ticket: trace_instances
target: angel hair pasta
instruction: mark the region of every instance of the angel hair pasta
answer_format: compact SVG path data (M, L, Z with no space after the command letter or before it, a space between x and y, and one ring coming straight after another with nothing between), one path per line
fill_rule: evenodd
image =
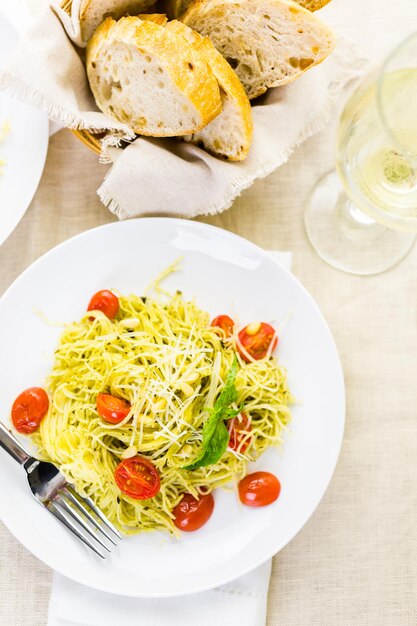
M55 462L81 495L91 496L106 515L121 531L128 534L158 529L177 532L174 510L186 493L198 498L245 475L248 461L257 459L268 447L280 444L283 430L290 420L289 405L292 399L287 386L285 369L267 352L263 358L251 358L247 342L240 352L241 333L229 337L221 325L211 325L209 315L193 302L186 302L180 293L167 297L143 298L135 295L123 296L105 292L117 300L114 315L107 316L98 298L81 320L66 326L54 356L54 364L47 383L51 407L33 436L43 459ZM133 471L138 471L143 480L138 487Z

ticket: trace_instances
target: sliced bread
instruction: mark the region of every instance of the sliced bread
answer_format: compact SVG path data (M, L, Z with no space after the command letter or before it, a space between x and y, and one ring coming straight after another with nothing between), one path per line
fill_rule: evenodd
M116 20L125 15L137 15L145 11L154 4L157 0L81 0L79 15L80 21L81 36L84 42L87 42L101 22L107 17L111 17Z
M218 83L202 52L182 37L149 19L143 21L138 17L125 17L116 22L110 17L99 26L87 46L87 72L91 88L98 106L107 116L130 126L137 134L155 136L183 136L200 130L219 114L222 106Z
M310 11L316 11L322 8L331 1L329 0L296 0L296 2L302 6Z
M142 20L147 21L145 20L150 21L163 26L167 23L168 19L166 15L164 14L141 14L137 16Z
M215 48L209 38L203 37L179 21L175 20L166 24L166 29L183 35L188 41L192 43L205 53L208 63L220 86L222 102L222 112L211 122L200 131L184 138L185 140L202 146L208 151L215 155L234 161L245 160L251 144L253 130L251 106L248 98L236 74L227 62Z
M170 13L174 18L178 18L183 15L188 8L192 4L193 0L170 0L169 5ZM295 2L310 11L315 11L320 9L331 1L329 0L295 0Z
M335 41L331 30L310 12L291 0L199 0L191 5L180 20L203 35L209 36L214 45L235 70L250 99L254 98L265 92L267 88L286 84L326 58L334 47Z

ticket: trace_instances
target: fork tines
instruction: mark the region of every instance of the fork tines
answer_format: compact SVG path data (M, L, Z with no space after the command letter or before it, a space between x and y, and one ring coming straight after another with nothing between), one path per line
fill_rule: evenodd
M119 532L96 505L90 497L82 497L74 491L70 485L66 483L65 487L60 490L55 498L49 502L48 507L49 511L90 548L103 559L107 556L99 549L99 545L108 552L112 551L110 546L106 543L105 539L115 546L117 545L115 538L123 539Z

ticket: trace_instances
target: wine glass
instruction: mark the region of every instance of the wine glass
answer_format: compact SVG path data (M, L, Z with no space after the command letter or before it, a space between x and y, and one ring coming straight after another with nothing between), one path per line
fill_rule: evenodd
M417 31L397 47L386 60L381 69L367 77L348 100L339 122L336 144L336 170L326 174L315 186L308 200L305 215L306 232L311 243L319 255L334 267L354 274L367 275L379 273L391 268L404 258L414 245L417 231Z

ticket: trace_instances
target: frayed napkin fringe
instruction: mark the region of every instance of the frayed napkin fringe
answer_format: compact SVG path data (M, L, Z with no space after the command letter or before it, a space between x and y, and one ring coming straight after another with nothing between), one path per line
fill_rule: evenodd
M45 111L52 120L72 129L84 129L88 126L82 123L77 115L67 110L37 89L25 83L17 77L5 72L0 72L0 89L7 91L19 99ZM102 127L101 131L104 132L106 129ZM100 132L99 128L96 132Z
M113 214L117 216L120 220L127 219L129 216L121 207L118 203L112 196L106 187L105 181L97 191L97 193L101 201Z
M110 134L106 134L100 141L101 147L101 151L99 157L99 162L103 164L109 164L113 163L113 159L109 151L109 148L121 148L122 142L126 143L130 143L136 139L136 134L134 137L128 136L122 131L115 131Z
M45 111L50 119L67 127L74 130L87 130L93 133L98 133L107 132L112 134L106 135L104 147L111 146L120 146L122 141L130 141L136 137L134 133L116 129L112 130L105 126L94 126L82 120L79 115L68 110L51 98L47 96L38 89L25 82L16 76L4 71L0 73L0 90L4 90L20 100L29 103L35 107Z

